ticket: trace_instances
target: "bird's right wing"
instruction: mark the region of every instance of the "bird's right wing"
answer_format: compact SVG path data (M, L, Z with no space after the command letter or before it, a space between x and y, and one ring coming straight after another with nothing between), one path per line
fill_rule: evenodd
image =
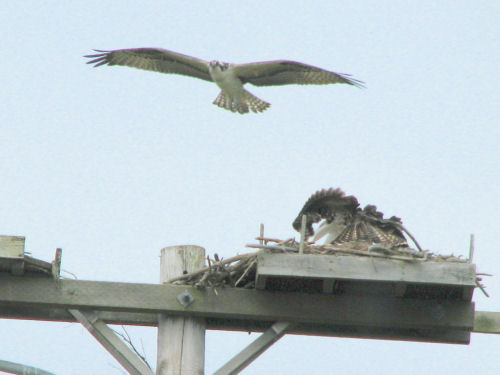
M406 239L402 232L402 223L400 218L394 216L388 219L383 219L383 212L377 211L376 206L371 205L367 205L363 210L358 212L353 220L331 244L339 244L357 241L365 241L369 243L377 243L390 248L405 247L409 247Z
M203 60L164 49L154 48L136 48L132 49L124 49L108 51L96 50L97 54L83 56L91 59L87 64L95 64L94 68L105 64L127 66L136 68L164 73L168 73L184 75L202 79L208 81L212 81L209 71L209 63Z
M319 85L341 83L353 85L359 87L364 87L364 83L351 77L347 74L337 73L310 65L298 62L286 60L277 60L273 61L266 61L243 64L233 64L233 68L236 74L243 83L250 83L257 86L266 86L296 84L315 84Z

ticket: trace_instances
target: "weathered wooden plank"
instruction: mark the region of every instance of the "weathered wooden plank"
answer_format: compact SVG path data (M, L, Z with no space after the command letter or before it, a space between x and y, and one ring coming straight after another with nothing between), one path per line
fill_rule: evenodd
M474 326L474 332L483 333L491 333L500 334L500 312L487 312L479 311L475 313Z
M75 319L70 315L66 309L59 308L37 307L21 307L0 305L0 318L31 320L63 322L75 322ZM108 324L149 326L156 327L158 320L158 314L152 313L115 311L95 311L97 317ZM224 330L250 332L263 332L271 324L267 321L255 320L243 320L233 319L229 320L221 318L206 318L207 329L216 330ZM476 311L474 315L474 324L473 333L500 334L500 312L496 312ZM339 334L340 328L337 326L333 326L306 323L294 326L286 333L295 334L304 334L326 336L342 336ZM383 337L378 338L388 338L386 332L383 332ZM350 336L353 337L364 337L362 336Z
M217 290L217 294L211 289L199 290L193 287L183 286L67 280L61 280L57 283L50 279L4 276L0 278L0 304L30 307L45 307L74 309L158 313L162 312L171 314L243 320L282 321L339 325L358 325L382 327L472 329L473 317L473 303L462 301L442 301L406 299L384 299L368 297L344 296L335 296L323 294L272 292L231 288L222 288ZM177 297L186 290L194 297L194 302L185 308L178 302Z
M118 337L116 333L110 328L93 312L74 310L69 309L69 313L83 325L96 339L127 371L130 375L154 375L152 370L148 366L128 345L124 343L122 339Z
M380 258L322 255L278 254L261 252L258 256L257 285L262 285L258 278L279 277L295 277L363 281L418 283L426 283L440 285L455 285L475 287L475 266L469 263L453 262L412 262Z
M5 373L13 374L32 375L55 375L54 373L43 370L42 369L18 363L2 360L0 360L0 372Z
M327 324L297 323L287 330L287 334L311 335L316 336L339 337L393 340L400 340L425 342L469 344L470 331L443 329L421 329L415 328L407 329L395 328L329 325ZM18 309L2 306L0 310L0 317L18 319L22 319L65 322L75 322L65 309L34 309L28 308ZM246 332L264 332L272 324L268 321L241 319L205 318L206 328L212 330L222 330ZM110 311L97 311L97 316L108 324L152 326L157 326L158 314L148 313L138 313ZM496 333L484 331L483 333Z
M17 236L12 236L0 235L0 258L9 258L22 259L24 255L25 243L25 237Z
M18 236L8 236L2 235L0 238L0 271L6 271L11 273L14 275L20 275L24 274L25 269L24 260L24 256L25 238Z
M291 325L287 322L278 322L274 324L260 336L215 372L214 375L231 375L238 374L266 350L283 336Z

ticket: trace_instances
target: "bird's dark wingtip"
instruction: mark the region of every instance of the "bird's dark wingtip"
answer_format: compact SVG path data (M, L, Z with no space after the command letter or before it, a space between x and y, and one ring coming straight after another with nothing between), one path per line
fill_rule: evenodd
M364 89L367 87L366 86L365 82L354 78L353 79L351 74L343 73L339 73L341 74L337 74L345 81L342 83L346 83L354 86L358 88Z
M352 85L358 88L362 89L366 89L366 85L365 82L360 80L348 77L345 77L347 81L347 83Z
M89 58L98 57L105 55L112 51L99 50L93 49L93 51L98 52L99 52L98 54L84 55L83 57Z
M353 85L358 88L362 89L366 89L367 88L365 82L358 80L354 79L350 79L352 85Z
M100 66L108 63L107 59L107 55L110 51L101 50L93 49L93 51L98 52L100 53L96 54L85 55L82 57L93 59L85 63L89 64L95 64L94 67L98 67Z

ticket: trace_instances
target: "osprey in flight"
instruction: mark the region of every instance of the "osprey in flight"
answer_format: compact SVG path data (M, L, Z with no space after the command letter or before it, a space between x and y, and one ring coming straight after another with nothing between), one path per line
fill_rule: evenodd
M340 74L295 61L281 60L258 62L243 64L234 64L216 61L210 62L164 49L154 48L136 48L109 51L95 50L98 54L83 56L93 59L87 62L97 67L105 64L126 66L153 71L185 75L216 83L221 91L213 103L222 108L242 114L247 113L251 110L256 113L261 112L269 108L270 104L258 98L243 88L243 84L250 83L257 86L267 86L293 84L323 84L344 83L363 88L363 82L351 78L346 74Z
M368 205L361 209L357 200L354 196L346 196L341 189L321 190L313 194L307 201L293 223L294 230L300 231L302 216L306 214L306 236L308 237L315 234L312 224L324 220L314 238L315 241L328 234L325 243L338 245L350 242L356 242L377 243L389 248L408 247L408 243L404 237L401 219L394 216L388 219L383 219L383 213L379 212L374 205Z

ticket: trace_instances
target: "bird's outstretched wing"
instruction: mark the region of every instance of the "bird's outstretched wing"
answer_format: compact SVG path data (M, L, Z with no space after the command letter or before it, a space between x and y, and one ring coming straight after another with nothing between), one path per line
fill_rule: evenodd
M352 222L345 227L345 228L331 243L335 245L351 242L357 242L362 241L370 243L379 243L389 248L402 247L408 247L408 244L401 230L402 223L400 218L394 216L388 219L384 219L382 212L377 211L376 206L371 205L367 205L363 210L359 210L353 218Z
M124 49L108 51L99 50L95 50L98 54L87 55L83 57L92 58L86 63L92 64L96 67L103 65L116 65L127 66L136 68L164 73L168 73L184 75L202 79L208 81L212 81L209 71L209 63L203 60L164 49L154 48L135 48L133 49Z
M316 192L308 199L292 224L295 230L300 231L302 216L307 214L306 223L306 235L310 236L314 234L312 224L324 219L329 223L339 219L347 225L356 211L359 205L357 199L353 196L345 196L344 192L338 188L336 189L331 188L327 190L324 189Z
M352 78L347 74L341 74L329 71L310 65L298 62L286 60L277 60L273 61L268 61L243 64L233 64L232 66L236 74L243 83L250 83L257 86L265 86L295 84L328 84L341 83L353 85L359 87L365 87L363 82Z

